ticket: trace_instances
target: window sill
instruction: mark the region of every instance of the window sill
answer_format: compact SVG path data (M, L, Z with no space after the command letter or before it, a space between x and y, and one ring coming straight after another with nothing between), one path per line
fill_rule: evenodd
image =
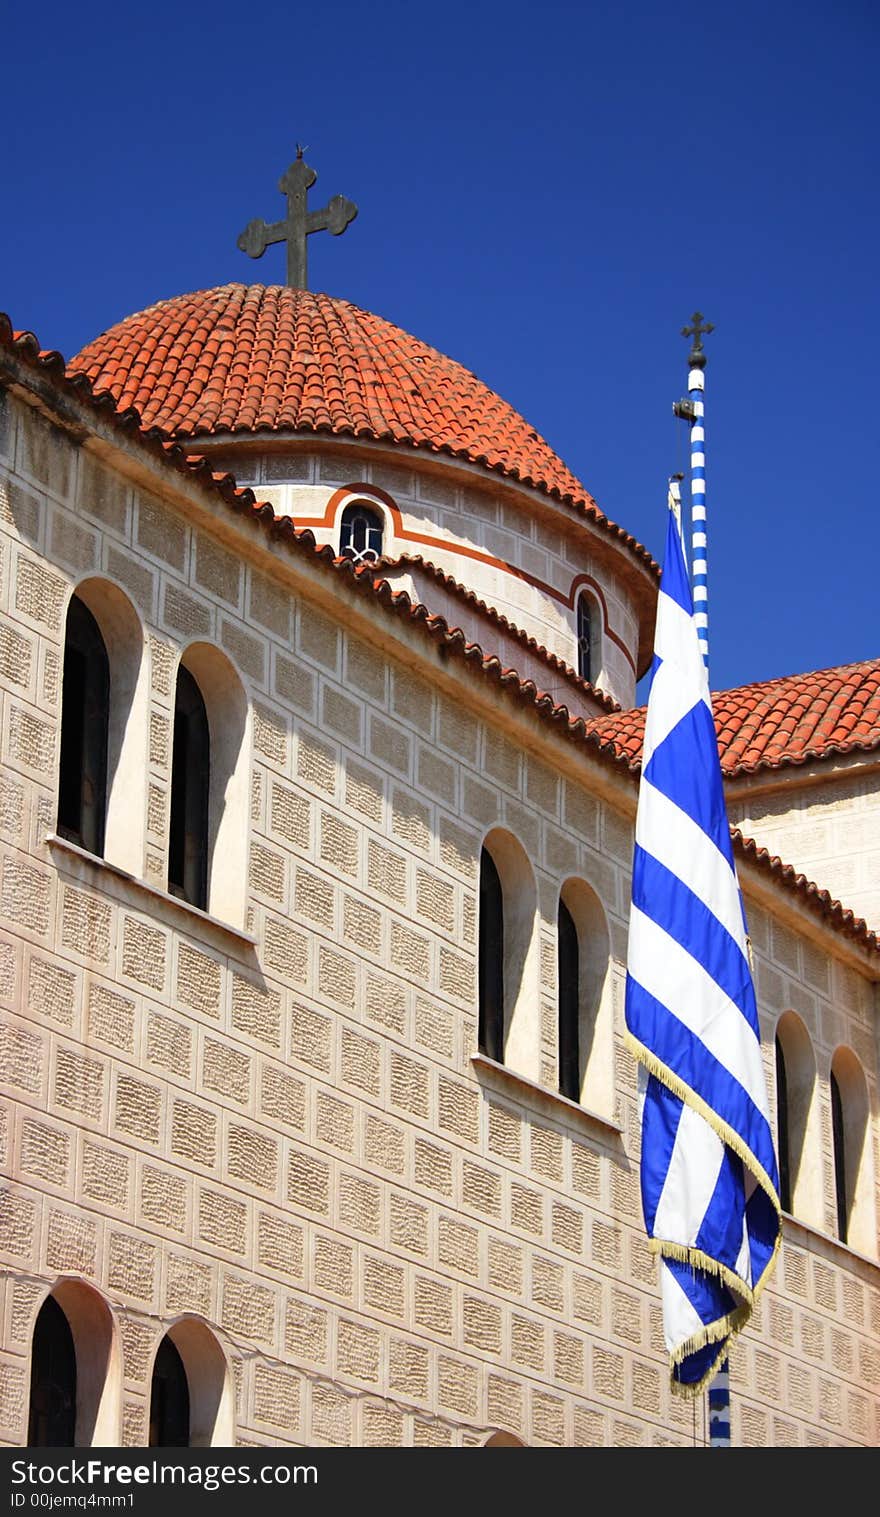
M594 1134L597 1129L608 1138L621 1139L622 1128L612 1120L588 1109L557 1092L547 1088L483 1054L475 1054L470 1061L481 1085L507 1093L531 1108L537 1106L555 1117Z
M141 909L148 905L170 925L210 939L219 940L228 951L231 945L250 960L259 941L254 936L219 919L181 899L138 878L108 861L53 833L47 836L46 842L53 856L64 856L81 882L97 887L120 902Z
M880 1267L880 1260L864 1253L813 1223L806 1221L792 1213L783 1211L782 1216L785 1241L795 1242L790 1233L799 1231L809 1235L804 1246L809 1246L808 1238L814 1238L829 1246L832 1250L840 1251L851 1259L858 1261L867 1266L876 1273Z

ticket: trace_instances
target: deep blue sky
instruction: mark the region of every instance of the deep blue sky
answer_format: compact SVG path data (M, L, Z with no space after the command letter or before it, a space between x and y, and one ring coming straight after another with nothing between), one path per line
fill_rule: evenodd
M311 204L340 192L357 202L360 214L342 238L310 238L310 284L381 314L461 361L524 413L592 492L603 509L660 556L668 474L687 463L687 433L670 408L686 388L686 344L679 330L698 307L714 322L707 381L711 679L714 688L880 655L877 609L878 477L880 10L875 0L747 0L690 7L645 0L614 4L468 0L317 4L151 4L141 16L103 0L80 7L50 3L7 8L5 17L0 308L67 356L124 315L173 294L233 281L284 282L282 248L253 263L235 247L246 221L283 213L276 182L302 141L319 176Z

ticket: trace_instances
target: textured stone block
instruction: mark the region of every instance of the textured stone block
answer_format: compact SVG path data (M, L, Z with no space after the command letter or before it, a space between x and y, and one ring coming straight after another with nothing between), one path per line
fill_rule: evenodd
M328 1327L328 1311L310 1304L295 1296L288 1296L285 1320L285 1344L287 1352L298 1362L309 1361L319 1365L325 1365L327 1361Z
M378 1185L357 1175L344 1172L339 1176L338 1195L338 1220L341 1227L375 1237L379 1234L381 1223L381 1192Z
M202 1082L207 1090L213 1090L230 1099L244 1105L250 1103L252 1060L247 1055L226 1044L207 1037L204 1043L202 1067Z
M164 1307L167 1312L198 1312L207 1318L213 1318L213 1281L211 1267L186 1255L172 1253L167 1256L165 1270Z
M242 1277L228 1274L223 1278L221 1302L221 1321L224 1328L231 1334L271 1345L274 1339L275 1323L275 1293L267 1287L257 1285Z
M296 1224L285 1220L279 1215L261 1210L258 1215L257 1230L257 1265L273 1274L280 1274L298 1281L303 1275L304 1255L303 1229Z
M206 1108L182 1099L175 1099L172 1104L171 1150L176 1156L193 1161L205 1167L211 1168L215 1165L217 1148L217 1116Z
M244 1127L237 1123L229 1123L228 1141L226 1141L226 1169L234 1179L243 1180L249 1190L274 1191L278 1186L278 1144L265 1133L258 1132L254 1127Z
M41 1179L55 1186L64 1187L68 1182L72 1150L72 1141L69 1133L34 1118L26 1118L22 1121L20 1143L20 1168L22 1175Z
M284 1123L299 1132L305 1130L306 1114L306 1089L302 1081L285 1073L275 1065L264 1063L261 1070L260 1085L260 1109L264 1116Z
M145 1301L151 1300L154 1293L158 1251L156 1246L132 1235L112 1230L109 1237L107 1279L109 1288Z
M231 1017L233 1027L245 1036L274 1048L280 1048L282 1011L281 998L279 992L233 974Z
M476 1367L456 1357L440 1354L438 1358L438 1399L441 1406L461 1416L473 1419L477 1417L479 1380Z
M202 1188L199 1193L198 1212L198 1230L200 1242L243 1255L247 1248L248 1227L248 1212L246 1204L234 1197L209 1188Z
M99 1121L103 1114L105 1069L103 1061L87 1058L70 1048L60 1047L56 1050L55 1063L54 1100L57 1106L76 1112L85 1117Z
M289 1156L287 1182L287 1198L294 1204L321 1215L326 1215L329 1208L329 1165L317 1156L294 1150Z
M115 1098L114 1125L119 1131L126 1132L149 1143L159 1143L161 1124L162 1095L159 1087L120 1073L117 1078Z
M254 1372L254 1418L286 1433L294 1433L299 1430L301 1411L301 1383L297 1375L257 1362Z
M291 1028L290 1053L315 1069L325 1072L329 1071L331 1056L331 1024L328 1018L306 1007L295 1004L291 1007Z
M187 1223L188 1201L188 1186L184 1177L166 1168L161 1169L145 1164L141 1178L140 1203L140 1219L155 1222L160 1226L181 1234L185 1231Z
M320 1235L313 1239L312 1279L316 1289L346 1299L352 1298L354 1286L354 1251L350 1245L336 1238Z
M128 1206L131 1181L131 1161L124 1151L86 1140L83 1144L80 1186L84 1198L121 1210Z
M405 1168L405 1135L403 1129L368 1113L364 1125L363 1155L365 1163L371 1168L382 1169L398 1175L403 1173Z
M0 1189L0 1246L5 1256L32 1262L37 1221L37 1206L22 1192L6 1186Z
M50 912L51 884L48 876L17 858L6 856L2 863L2 882L0 886L0 911L7 923L14 923L38 934L44 934L48 931Z
M281 974L286 981L302 984L307 983L309 968L309 948L307 936L277 919L267 917L264 932L264 950L267 966Z
M378 1332L358 1322L351 1321L343 1317L338 1321L336 1355L337 1371L340 1375L353 1377L373 1384L378 1379L381 1347L381 1338Z

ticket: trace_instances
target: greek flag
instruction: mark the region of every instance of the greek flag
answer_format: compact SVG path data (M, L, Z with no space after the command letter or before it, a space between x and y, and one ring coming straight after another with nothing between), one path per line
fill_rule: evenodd
M659 1254L664 1327L672 1385L687 1395L702 1390L725 1358L731 1339L745 1326L774 1263L781 1236L777 1173L742 901L734 865L707 674L699 644L680 532L670 509L658 607L636 824L625 1007L626 1041L640 1062L642 1204L650 1247Z

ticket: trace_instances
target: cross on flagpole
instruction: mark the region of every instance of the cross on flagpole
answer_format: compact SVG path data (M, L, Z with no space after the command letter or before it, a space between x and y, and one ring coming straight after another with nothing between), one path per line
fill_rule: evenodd
M296 158L279 181L279 188L287 197L288 209L286 218L270 225L260 219L252 220L236 240L239 249L255 259L261 257L267 246L284 240L287 245L287 285L295 288L308 289L307 262L307 236L317 231L327 230L333 235L340 235L357 215L358 207L342 195L333 196L323 209L311 211L307 209L308 192L319 176L303 159L303 149L298 145Z

